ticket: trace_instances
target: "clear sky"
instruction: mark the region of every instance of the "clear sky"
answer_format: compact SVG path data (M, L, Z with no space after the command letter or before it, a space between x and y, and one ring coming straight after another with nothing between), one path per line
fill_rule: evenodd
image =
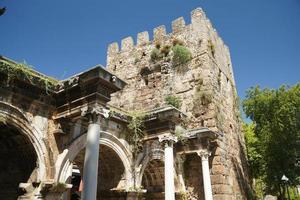
M62 79L98 64L106 65L106 49L108 44L129 36L135 36L139 32L147 30L151 32L154 27L165 24L170 32L171 21L183 15L186 22L190 22L190 11L197 7L202 7L218 32L230 49L238 92L242 99L248 88L257 84L263 87L277 87L284 83L292 85L300 81L300 0L252 0L248 1L234 0L155 0L148 1L138 0L87 0L83 1L75 0L53 0L49 1L33 0L0 0L0 7L7 6L7 11L0 19L0 54L18 61L25 61L40 72Z

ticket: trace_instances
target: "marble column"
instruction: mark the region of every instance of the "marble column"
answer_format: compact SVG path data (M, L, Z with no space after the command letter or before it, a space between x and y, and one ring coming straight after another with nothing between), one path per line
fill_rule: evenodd
M82 199L85 200L96 200L97 191L98 175L98 170L99 150L100 128L100 120L103 114L103 112L101 108L95 107L89 111L86 109L82 111L82 116L87 115L88 119L89 117L89 122L87 135L87 139L85 151L84 167L83 172L83 186Z
M159 137L159 141L163 143L164 145L164 162L165 168L164 166L165 184L165 200L175 200L175 193L174 174L174 162L173 147L173 143L176 143L178 138L172 135L163 135Z
M196 153L201 157L202 165L202 170L203 182L204 188L205 200L213 200L212 191L210 175L209 164L209 157L211 154L210 152L206 150L203 150Z

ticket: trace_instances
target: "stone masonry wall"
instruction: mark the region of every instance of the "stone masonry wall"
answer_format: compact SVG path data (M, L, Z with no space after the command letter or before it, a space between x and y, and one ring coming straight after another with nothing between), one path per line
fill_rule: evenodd
M128 84L123 90L113 95L110 103L126 110L144 110L151 109L165 105L165 97L169 95L176 96L182 100L182 105L180 110L187 114L188 118L187 127L192 128L207 127L224 135L217 140L218 146L213 154L211 171L214 199L245 199L249 186L248 182L246 162L243 152L244 146L243 136L240 128L239 113L235 84L229 50L213 27L201 9L197 8L191 12L191 24L186 25L184 19L181 17L172 22L172 33L167 33L164 26L160 26L154 29L153 34L153 40L150 41L148 32L144 32L138 33L136 45L132 37L128 37L122 40L120 50L117 42L113 43L109 45L107 55L107 69L122 79ZM188 48L192 54L192 59L187 64L175 67L170 60L166 58L161 61L155 62L151 61L150 56L153 49L158 44L162 47L166 45L171 45L176 40L182 41L184 46Z

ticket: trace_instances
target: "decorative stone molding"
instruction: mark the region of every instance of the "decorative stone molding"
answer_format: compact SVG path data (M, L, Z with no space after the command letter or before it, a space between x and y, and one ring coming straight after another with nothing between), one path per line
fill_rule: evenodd
M123 164L125 169L126 185L126 189L132 187L132 175L131 171L132 159L132 155L128 145L123 143L122 141L111 133L103 131L101 131L101 137L98 144L104 145L114 150L120 158ZM56 171L57 173L55 177L55 181L66 183L66 180L70 177L69 170L72 169L72 162L81 150L85 148L86 142L86 134L83 134L75 140L72 143L68 148L68 150L65 150L59 157L56 164Z
M40 130L36 128L32 122L21 109L11 104L6 102L0 101L0 116L2 116L6 119L6 123L14 127L19 130L31 141L37 155L37 165L38 169L37 180L40 181L44 180L47 176L51 176L52 171L48 168L50 167L52 163L48 156L49 155L48 150L44 141L42 138L42 134Z
M89 120L90 123L96 123L100 124L100 121L102 117L107 118L109 117L109 114L110 110L100 106L94 106L92 107L83 107L81 110L81 115L82 117L87 116Z
M165 135L161 135L157 138L159 138L159 142L163 143L165 146L174 146L172 145L178 141L178 138L176 136L169 134L163 134Z
M211 156L211 152L208 151L208 150L201 150L197 152L197 155L201 157L202 160L209 160L207 159Z

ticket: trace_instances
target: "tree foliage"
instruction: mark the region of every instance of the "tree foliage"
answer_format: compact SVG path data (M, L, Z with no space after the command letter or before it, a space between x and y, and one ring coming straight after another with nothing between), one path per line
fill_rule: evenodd
M259 170L262 163L260 163L262 157L261 154L259 146L259 141L257 136L255 135L254 128L255 127L253 123L249 124L243 124L243 130L245 137L245 141L247 149L248 163L249 161L250 167L250 171L253 178L257 178L261 175Z
M247 127L245 132L246 138L246 144L248 148L249 163L250 163L253 177L261 177L266 185L266 192L270 192L274 194L280 194L280 184L282 175L285 174L290 180L290 184L294 185L299 184L300 169L298 164L300 156L300 84L291 87L283 86L276 90L266 89L262 89L259 87L252 88L248 90L246 98L243 102L243 108L246 115L248 117L252 120L254 124Z

